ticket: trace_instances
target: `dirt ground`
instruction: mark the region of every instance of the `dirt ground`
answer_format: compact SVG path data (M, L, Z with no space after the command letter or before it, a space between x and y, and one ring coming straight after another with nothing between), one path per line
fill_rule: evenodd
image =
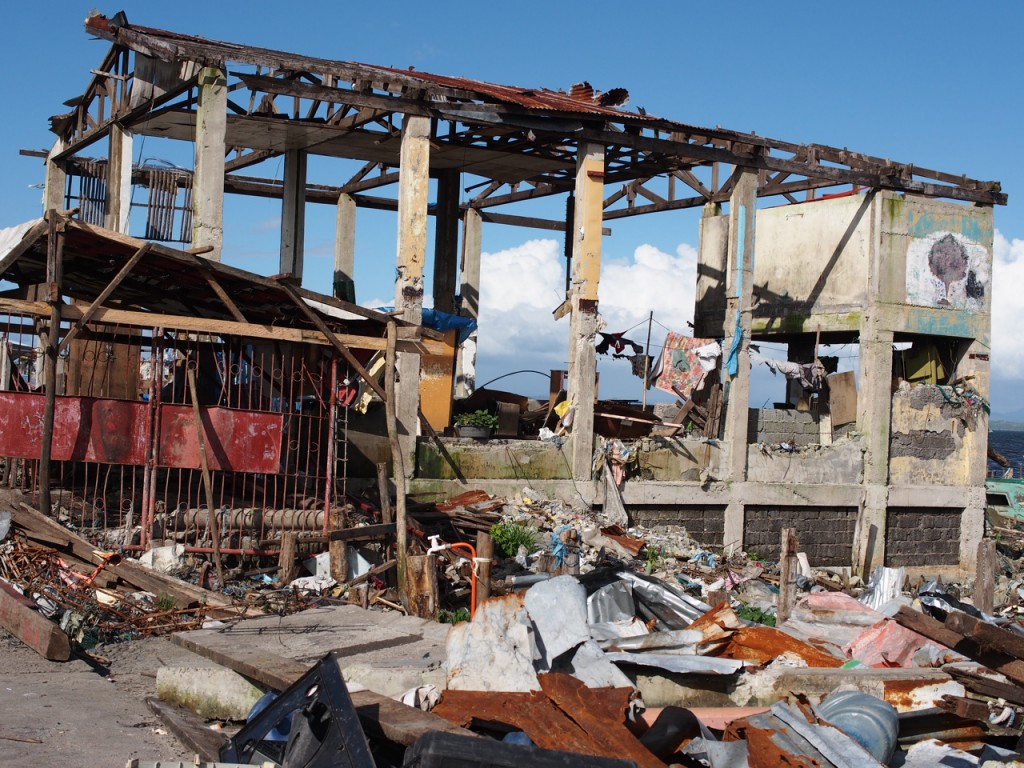
M105 663L90 663L79 657L63 663L46 661L9 634L0 629L0 765L11 768L123 768L130 759L192 762L193 755L186 751L150 711L143 700L155 694L155 672L160 665L186 663L191 654L163 639L156 638L96 647L95 652Z

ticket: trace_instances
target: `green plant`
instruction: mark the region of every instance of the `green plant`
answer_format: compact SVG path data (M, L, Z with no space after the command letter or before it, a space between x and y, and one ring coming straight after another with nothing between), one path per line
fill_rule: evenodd
M441 610L438 615L438 619L439 623L445 623L454 625L463 622L469 621L471 617L470 611L465 608L460 608L453 611Z
M494 429L498 426L498 418L486 410L483 409L461 414L455 419L455 424L459 426L470 426Z
M168 612L174 609L176 606L174 597L166 593L160 593L154 602L154 605L157 610L161 612Z
M646 570L647 574L651 574L660 566L664 559L663 551L662 548L656 548L648 545L646 549Z
M776 616L774 613L760 609L751 605L744 605L736 611L739 618L772 627L776 627Z
M506 557L515 557L520 546L525 546L528 551L532 551L536 546L536 533L533 528L515 523L498 523L492 526L490 533L495 544Z

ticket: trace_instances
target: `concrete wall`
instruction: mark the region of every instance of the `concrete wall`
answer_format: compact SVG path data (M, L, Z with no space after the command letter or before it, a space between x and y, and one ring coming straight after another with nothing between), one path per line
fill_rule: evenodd
M918 507L890 507L887 514L885 563L888 567L955 565L960 562L961 510L942 508Z
M720 506L700 507L688 506L671 508L651 506L630 507L629 512L631 522L651 529L685 529L692 538L704 546L716 548L723 546L725 508Z
M755 301L761 297L760 309L768 305L776 305L783 310L790 306L799 306L807 315L859 310L867 303L867 274L870 239L869 218L866 214L871 200L863 194L759 210L757 218L757 232L755 278Z
M980 418L982 407L965 404L952 394L945 395L939 387L926 385L904 386L893 395L890 443L890 484L968 486L972 483L972 462L977 451L985 452L987 444L987 421Z
M801 551L805 551L812 566L850 566L852 557L853 541L858 512L856 507L772 507L750 506L746 508L744 530L744 549L774 562L779 557L781 533L782 529L788 527L796 528Z
M856 484L861 482L863 477L863 448L860 440L844 439L831 446L816 445L803 447L797 452L786 452L768 448L762 451L759 445L749 445L747 478L749 482L777 483L826 484Z

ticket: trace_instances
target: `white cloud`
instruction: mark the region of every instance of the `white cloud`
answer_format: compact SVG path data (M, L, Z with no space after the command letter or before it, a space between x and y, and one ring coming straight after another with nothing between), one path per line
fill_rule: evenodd
M1024 318L1024 291L1020 290L1024 283L1024 240L1018 239L1009 240L997 230L994 237L992 295L992 369L994 378L1024 378L1024 334L1020 333L1021 318Z
M567 356L569 320L554 321L552 312L564 298L565 273L561 242L541 238L499 252L482 254L479 366L499 374L512 367L542 369L564 365ZM697 253L693 247L682 243L672 255L646 243L637 247L629 260L616 260L610 248L605 249L600 286L600 311L608 332L619 332L638 326L626 335L641 344L645 343L648 313L653 309L655 321L651 347L655 356L666 331L656 323L683 332L693 313ZM629 379L629 364L602 359L602 396L619 397L610 377Z

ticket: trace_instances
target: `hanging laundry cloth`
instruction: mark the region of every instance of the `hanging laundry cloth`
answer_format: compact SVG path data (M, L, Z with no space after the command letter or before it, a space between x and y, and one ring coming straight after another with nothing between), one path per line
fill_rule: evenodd
M624 332L611 334L598 331L598 335L602 338L597 344L595 350L599 354L607 354L609 348L620 354L624 351L627 345L631 347L634 354L639 354L643 352L643 346L635 342L624 337Z
M782 373L787 379L798 380L805 390L820 391L825 380L826 370L819 360L812 363L802 363L778 360L767 357L754 350L750 350L749 357L751 364L764 364L773 374Z
M722 353L721 347L715 340L689 337L670 331L666 338L663 351L658 361L655 365L652 377L653 386L666 391L690 396L694 390L700 390L708 372L715 369L718 360Z

